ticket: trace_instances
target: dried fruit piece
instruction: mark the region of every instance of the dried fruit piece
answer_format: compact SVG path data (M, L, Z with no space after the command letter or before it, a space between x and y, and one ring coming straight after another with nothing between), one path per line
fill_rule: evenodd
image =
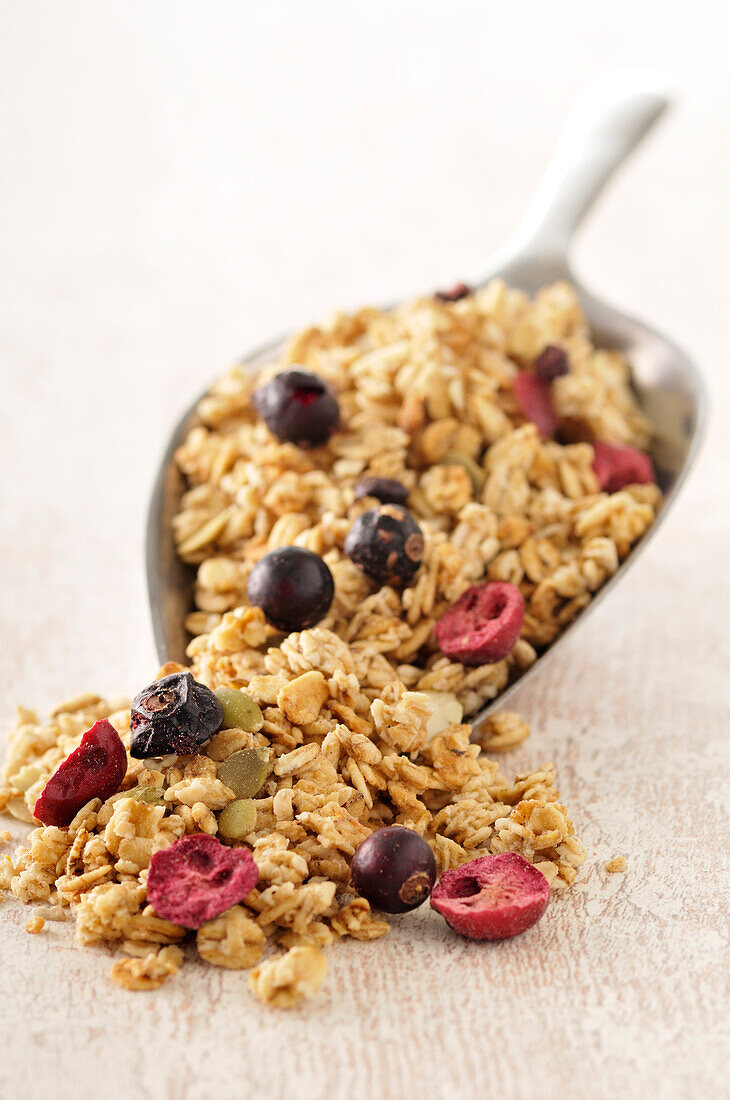
M448 291L436 291L433 298L443 302L455 302L473 293L471 289L466 283L458 283Z
M242 841L255 827L256 819L256 805L252 799L237 799L226 806L221 812L218 818L218 831L220 836L229 841Z
M515 396L523 415L529 420L535 423L542 435L548 437L553 435L559 422L553 406L549 382L532 374L525 372L518 372L513 383Z
M258 869L248 848L230 848L211 835L196 834L182 837L169 846L153 854L150 861L147 888L149 901L158 916L187 928L196 929L247 897L258 881Z
M281 441L294 443L302 447L316 447L325 444L340 422L339 405L334 392L322 378L305 370L294 368L278 374L253 394L253 404L271 432Z
M222 729L241 729L247 732L254 733L261 729L263 725L263 717L260 707L249 695L239 689L222 687L215 689L214 693L223 708L223 714Z
M368 496L374 497L384 504L389 503L404 506L408 500L409 490L397 480L383 477L371 476L363 476L356 484L354 488L354 499L358 500Z
M248 580L248 598L250 603L261 608L270 624L282 632L299 631L312 627L328 613L334 596L334 581L329 568L319 555L301 547L288 547L268 552L254 567Z
M484 856L444 873L431 894L431 906L442 915L456 932L474 939L500 940L522 933L538 921L547 907L550 891L549 883L543 874L522 856L513 851L501 854Z
M101 719L85 732L79 746L65 759L51 776L36 802L33 811L35 818L45 824L63 827L69 825L79 810L91 799L98 798L104 801L118 791L127 771L127 753L118 733L108 719Z
M394 825L377 830L361 843L355 852L351 867L352 883L357 892L377 908L392 913L400 913L412 910L422 904L429 895L436 880L437 870L433 852L425 840L412 830L402 826Z
M601 488L610 493L616 492L629 485L653 483L656 481L655 472L650 457L642 451L628 445L614 444L599 440L594 442L594 456L593 468Z
M421 529L411 514L403 506L387 504L367 511L356 519L344 543L344 551L363 572L378 584L404 587L412 581L420 566L424 549L424 538Z
M234 794L239 799L250 799L258 793L268 774L268 751L263 748L250 748L236 751L218 766L218 777Z
M514 584L496 581L470 587L444 615L434 628L435 637L442 652L447 656L463 664L476 666L496 662L507 656L515 646L521 632L525 610L524 600L519 589Z
M540 379L549 382L555 378L568 373L569 369L567 354L562 348L552 345L548 345L534 362L533 369L536 376Z
M137 758L161 757L170 754L194 754L201 745L220 729L223 718L223 707L211 690L194 680L190 672L172 674L153 682L132 700L130 725L131 735L130 754Z

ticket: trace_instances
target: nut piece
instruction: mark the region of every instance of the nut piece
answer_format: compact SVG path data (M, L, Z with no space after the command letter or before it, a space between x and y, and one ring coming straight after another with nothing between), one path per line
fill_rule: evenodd
M422 693L427 695L434 711L428 721L426 729L429 741L433 738L452 726L461 724L463 716L463 706L456 696L450 692L426 691Z
M291 1007L302 1000L311 998L320 990L326 980L327 964L324 955L318 948L307 946L293 947L284 955L269 961L252 971L249 976L249 986L253 994L263 1003L282 1008Z
M309 671L291 681L278 692L277 704L287 719L295 725L301 725L315 721L323 705L330 693L328 685L321 671Z

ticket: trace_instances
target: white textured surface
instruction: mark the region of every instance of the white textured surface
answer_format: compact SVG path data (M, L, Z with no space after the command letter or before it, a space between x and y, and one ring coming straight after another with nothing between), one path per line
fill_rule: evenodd
M107 983L107 954L78 950L64 925L32 938L22 931L29 912L7 901L0 910L0 1096L64 1100L97 1093L109 1098L450 1097L556 1098L728 1096L728 1087L728 765L728 517L729 513L727 127L730 88L724 38L714 5L542 3L218 3L0 1L0 305L2 560L3 722L15 698L41 708L78 690L133 691L155 670L141 568L145 500L168 427L200 387L249 346L338 306L385 300L468 276L518 221L576 91L595 73L622 63L657 64L675 80L683 103L616 181L579 245L580 268L598 291L670 333L695 354L713 385L714 419L700 464L662 535L607 603L517 700L536 732L506 766L557 760L563 793L590 851L590 863L572 893L555 901L541 925L517 941L492 946L463 943L425 913L402 919L386 941L330 949L331 978L321 999L288 1015L263 1010L248 997L243 975L190 965L157 994L126 994ZM628 856L628 874L609 876L602 864L618 852Z

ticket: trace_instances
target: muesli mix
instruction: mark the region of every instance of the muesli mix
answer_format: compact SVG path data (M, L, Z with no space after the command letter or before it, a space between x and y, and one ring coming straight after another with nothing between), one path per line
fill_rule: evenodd
M541 918L551 892L569 886L586 854L557 791L552 763L509 779L485 753L512 748L528 737L528 726L513 712L493 715L473 734L467 719L517 677L585 606L651 524L662 499L646 449L652 431L633 398L628 366L618 353L594 348L572 288L558 283L531 299L497 281L474 293L463 287L386 312L366 310L302 332L258 377L238 366L213 387L176 459L189 484L174 522L179 556L197 566L196 609L188 616L190 670L170 662L130 705L87 695L60 706L45 723L24 708L9 740L0 808L37 826L23 847L0 863L0 888L36 907L28 932L73 916L80 943L119 946L111 978L126 989L154 989L179 970L186 941L211 965L250 970L249 987L263 1002L286 1007L317 992L327 976L324 948L338 938L373 939L389 931L385 914L406 912L427 900L457 932L479 939L517 935Z

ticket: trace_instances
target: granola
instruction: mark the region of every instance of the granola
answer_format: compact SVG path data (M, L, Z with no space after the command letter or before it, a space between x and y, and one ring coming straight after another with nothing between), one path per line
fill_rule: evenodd
M197 568L194 610L188 617L190 668L199 686L247 692L246 728L222 728L187 754L143 760L131 756L129 704L87 693L56 707L47 722L23 707L8 743L0 809L34 826L33 810L48 780L93 724L107 718L126 750L126 772L116 793L87 800L69 824L37 826L12 856L0 856L0 890L36 907L28 931L72 917L81 945L111 944L126 956L112 967L111 980L126 989L154 989L176 973L194 934L198 958L211 965L250 971L250 990L265 1003L287 1008L321 989L328 969L322 950L338 939L374 939L387 934L390 925L352 888L350 867L357 848L382 826L403 825L426 840L441 874L484 856L515 852L541 871L553 892L570 886L586 855L557 789L551 762L510 779L486 753L510 750L528 738L529 726L511 711L489 716L475 742L467 719L521 674L587 604L652 523L662 497L652 483L602 493L594 472L594 438L645 448L652 432L633 398L627 364L619 354L594 348L572 288L562 283L542 290L533 301L496 280L480 292L416 301L387 313L369 309L297 335L261 376L264 382L295 362L319 375L337 396L343 429L312 451L278 441L254 411L252 374L238 366L213 387L176 459L189 484L173 523L179 555ZM146 888L158 854L190 835L247 846L259 876L254 890L193 932L156 913ZM270 551L298 547L321 555L335 582L331 609L315 626L281 635L246 598L251 569ZM486 580L517 586L526 607L521 634L507 655L474 668L439 651L433 627L469 588ZM374 501L367 491L386 481L403 493L423 535L418 570L405 588L375 584L344 552L348 532ZM513 380L547 348L559 349L569 368L550 382L563 442L542 438L516 400ZM233 755L255 752L259 787L249 792ZM220 820L244 797L248 803L233 833ZM183 666L168 662L157 678L187 673ZM608 870L626 869L622 857L607 865Z
M366 309L297 334L257 379L242 365L225 374L198 406L198 422L176 454L188 485L173 525L179 555L197 568L194 609L185 622L193 637L189 650L195 677L212 687L233 682L243 687L280 667L267 653L276 631L247 617L247 580L254 566L269 551L293 545L322 554L334 578L335 598L320 626L346 642L361 692L373 702L387 684L454 694L468 717L494 698L577 616L654 520L662 495L655 484L631 485L611 494L601 492L594 468L594 439L646 448L652 432L633 395L628 366L620 353L594 348L574 290L564 282L542 289L533 300L498 280L457 300L419 299L388 312ZM422 561L412 586L375 586L344 552L347 533L374 501L356 489L365 479L395 479L408 495L408 507L425 536ZM527 606L520 641L506 658L474 669L442 656L433 629L445 612L471 585L487 580L517 585ZM317 374L336 392L343 423L326 444L309 451L275 438L252 405L253 390L293 364ZM514 380L548 348L565 356L568 370L550 383L563 442L541 438L536 425L525 419L514 393ZM316 713L294 715L293 703L282 709L293 726L315 722ZM322 684L309 705L315 709L325 701Z
M154 989L176 973L183 959L181 945L195 937L198 957L210 965L246 970L276 949L287 951L254 970L251 990L266 1003L288 1006L319 989L326 975L320 951L338 939L375 939L388 933L389 925L351 886L350 865L357 847L379 827L403 824L423 835L442 872L485 854L516 850L537 865L555 890L570 884L586 853L559 798L552 764L510 779L469 740L470 726L452 721L429 735L429 724L443 700L387 682L379 699L370 702L354 673L350 649L333 633L316 626L273 650L277 671L259 676L252 693L265 715L260 731L220 730L196 755L141 762L127 754L127 770L121 789L103 802L92 798L66 827L40 826L0 867L0 887L34 908L33 930L71 917L81 945L114 945L128 957L113 964L111 980L128 990ZM256 808L254 828L241 842L251 850L258 872L258 884L243 900L192 933L157 914L146 896L150 858L184 836L215 832L218 817L235 798L216 773L241 746L269 752L268 776L252 802ZM30 818L39 790L62 758L75 749L87 727L107 715L129 749L130 711L94 696L84 707L57 712L44 724L34 713L20 709L18 725L9 737L7 771L33 767L37 781L12 799ZM280 695L284 705L304 705L309 720L296 727L275 701ZM521 729L518 717L506 715L495 731ZM137 798L151 790L159 794L154 804Z

